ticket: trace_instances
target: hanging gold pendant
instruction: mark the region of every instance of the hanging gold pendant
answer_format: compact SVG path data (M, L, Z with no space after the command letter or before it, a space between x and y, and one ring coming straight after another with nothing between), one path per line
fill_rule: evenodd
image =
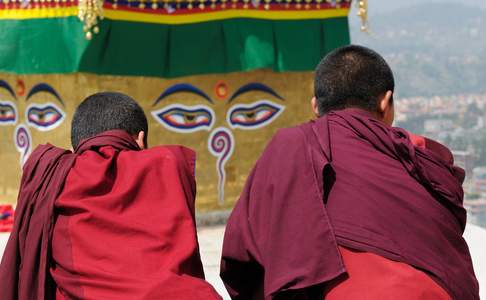
M357 14L361 19L361 31L366 32L368 32L368 1L366 0L358 0L357 3L358 8L358 12Z
M84 24L83 28L85 32L85 36L88 40L92 39L93 33L97 34L100 31L97 25L99 20L103 19L103 0L79 0L78 5L78 17Z

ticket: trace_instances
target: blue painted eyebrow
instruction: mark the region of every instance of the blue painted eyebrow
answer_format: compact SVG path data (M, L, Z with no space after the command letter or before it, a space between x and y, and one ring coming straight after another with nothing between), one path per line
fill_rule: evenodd
M15 93L13 89L8 83L8 82L5 81L0 79L0 88L2 88L9 92L9 93L15 100L17 99Z
M29 92L26 98L26 102L27 101L33 96L38 93L43 92L45 92L53 95L64 107L65 105L63 101L59 95L55 90L54 88L53 88L49 85L45 83L40 83L36 85L29 91Z
M232 102L234 99L240 96L245 93L247 93L253 91L259 91L272 95L277 98L281 100L285 99L282 97L271 88L265 84L259 83L253 82L255 83L249 83L239 88L231 97L228 101L228 103Z
M213 100L205 93L203 91L192 85L187 83L179 83L173 85L169 87L163 92L160 95L155 101L153 104L153 106L157 105L160 102L165 98L173 94L184 92L188 93L192 93L200 96L206 100L211 103L213 103Z

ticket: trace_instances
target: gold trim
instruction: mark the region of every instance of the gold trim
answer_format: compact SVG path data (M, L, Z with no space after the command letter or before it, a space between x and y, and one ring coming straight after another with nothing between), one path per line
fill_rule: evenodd
M247 18L273 20L289 20L322 19L348 16L349 8L314 10L298 10L294 11L284 10L268 10L232 9L220 11L197 12L196 13L164 15L149 13L126 11L119 9L115 9L104 8L104 18L115 20L141 22L173 25L174 24L185 24L228 19L235 18ZM78 15L78 8L74 6L66 8L28 9L18 9L0 10L0 19L29 19L50 18L74 16Z
M38 8L28 9L8 9L0 10L0 19L14 20L17 19L27 19L50 18L56 18L63 17L76 16L78 12L78 6L70 6L72 7L58 8L50 8L42 9Z
M215 12L205 12L183 15L160 15L145 13L116 10L105 9L105 17L109 19L115 20L134 21L150 23L167 24L173 25L176 24L185 24L236 18L247 18L273 20L325 19L328 18L343 17L347 16L349 12L348 8L340 9L311 10L289 11L290 10L281 11L269 10L261 11L245 9L234 9Z

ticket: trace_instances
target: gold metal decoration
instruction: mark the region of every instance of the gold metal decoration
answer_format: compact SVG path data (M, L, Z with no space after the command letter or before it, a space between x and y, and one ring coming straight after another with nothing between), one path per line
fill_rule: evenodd
M311 4L312 0L305 0L306 4L305 5L305 9L310 9L310 2Z
M265 10L269 10L270 8L270 4L271 0L264 0L265 4L264 3L264 8Z
M162 4L161 2L160 7L166 10L167 12L170 8L170 0L162 0ZM130 1L132 0L128 0Z
M103 0L79 0L78 5L78 18L84 23L83 30L84 30L86 39L91 40L93 33L98 33L99 31L98 24L98 20L103 20Z
M361 31L366 32L368 32L368 24L369 26L368 19L368 1L366 0L358 0L357 3L358 7L358 11L357 15L361 18Z

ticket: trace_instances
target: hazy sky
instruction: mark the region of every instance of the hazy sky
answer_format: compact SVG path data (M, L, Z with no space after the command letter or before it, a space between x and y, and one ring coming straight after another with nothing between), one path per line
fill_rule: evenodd
M373 15L384 14L390 11L398 10L402 8L406 8L408 6L427 3L436 3L437 9L440 10L441 6L446 5L449 3L458 3L481 9L486 12L486 0L418 0L368 0L369 6L369 13L371 24L373 19ZM353 0L352 9L349 16L350 24L351 28L356 29L360 27L360 19L356 15L357 10L356 5L357 0ZM425 15L428 12L424 12Z
M486 0L455 0L457 1L449 0L368 0L370 13L371 15L377 13L384 13L391 10L399 9L406 6L422 3L446 3L448 2L466 4L472 6L481 8L486 9ZM352 1L356 2L357 0Z

